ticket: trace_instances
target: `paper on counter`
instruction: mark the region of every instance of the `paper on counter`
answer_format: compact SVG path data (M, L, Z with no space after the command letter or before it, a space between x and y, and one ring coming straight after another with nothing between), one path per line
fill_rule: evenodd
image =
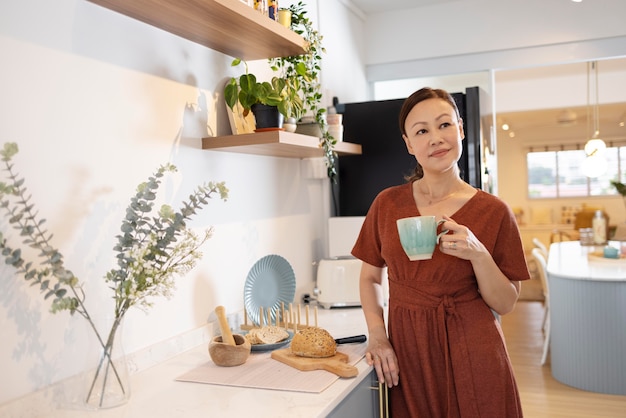
M207 355L207 363L191 370L176 378L177 381L183 381L210 384L243 387L313 393L320 393L340 378L332 373L324 370L306 371L300 371L292 367L272 359L271 352L263 352L257 353L253 352L243 365L232 367L221 367L214 364ZM354 365L364 357L367 343L343 345L337 349L349 356L349 364Z

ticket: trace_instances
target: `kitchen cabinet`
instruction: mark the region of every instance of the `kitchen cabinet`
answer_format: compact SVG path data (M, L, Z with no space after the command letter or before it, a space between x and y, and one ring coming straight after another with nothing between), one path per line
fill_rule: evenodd
M311 136L281 131L270 131L255 133L225 136L219 137L208 137L202 139L202 149L272 156L294 158L304 158L321 157L325 154L319 144L319 138ZM361 154L362 148L360 144L356 144L345 142L338 142L334 148L338 155L354 155Z
M342 401L328 416L330 418L385 418L389 417L387 397L387 391L384 384L379 384L375 370L372 370L367 378L363 379L360 384L347 395Z
M306 41L299 35L265 16L238 0L95 0L89 1L171 33L228 55L246 60L251 60L304 54Z

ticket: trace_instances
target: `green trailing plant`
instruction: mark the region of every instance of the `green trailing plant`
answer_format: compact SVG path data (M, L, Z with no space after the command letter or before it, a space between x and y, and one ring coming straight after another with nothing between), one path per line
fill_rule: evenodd
M323 45L323 36L314 28L313 23L308 17L304 2L301 1L288 7L292 16L290 29L302 36L306 42L306 52L301 55L273 58L269 60L273 70L281 73L281 77L290 81L291 85L296 88L302 99L303 105L301 112L292 114L298 120L307 114L313 115L321 130L320 146L324 152L328 176L334 183L336 179L336 163L337 155L334 149L337 142L328 132L325 115L326 109L321 106L322 95L320 78L322 55L326 51Z
M237 58L232 61L231 66L238 66L243 62L245 66L245 73L238 78L232 77L226 85L224 89L224 96L227 104L232 110L238 102L243 110L243 115L247 116L254 104L262 104L270 106L276 106L285 117L289 117L294 114L301 112L303 104L298 92L299 89L298 80L274 76L270 82L264 81L258 81L254 74L249 73L247 62Z
M89 400L99 373L114 374L119 384L123 385L111 357L116 332L126 312L134 306L146 309L152 305L152 298L159 296L170 297L175 286L174 278L187 273L202 255L197 249L211 237L212 228L207 229L202 236L198 236L188 228L186 223L217 193L222 200L227 200L228 190L223 182L211 182L198 186L177 212L168 205L162 205L157 213L153 213L156 195L162 179L167 172L176 172L176 167L171 164L162 165L146 182L140 184L131 200L121 225L121 232L113 249L117 254L117 266L106 273L104 280L113 291L115 304L113 324L107 335L101 335L86 307L86 296L81 282L65 265L63 256L52 242L53 235L45 228L45 219L40 218L25 186L25 181L16 173L12 159L19 151L16 143L6 143L0 153L6 175L6 181L0 181L0 205L8 220L9 225L18 232L22 240L22 246L12 246L0 230L0 251L7 264L12 266L33 286L37 286L44 295L45 300L51 299L51 312L69 311L71 315L78 314L86 319L103 349L103 353L87 398ZM27 247L37 254L29 258L26 254Z

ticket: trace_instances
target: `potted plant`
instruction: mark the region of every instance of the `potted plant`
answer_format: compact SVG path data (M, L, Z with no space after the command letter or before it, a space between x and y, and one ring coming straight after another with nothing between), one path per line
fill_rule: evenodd
M329 133L326 126L326 109L321 106L322 95L321 90L320 77L322 54L326 52L322 44L323 37L314 27L307 15L304 4L301 0L298 4L293 4L287 8L291 13L291 29L304 38L307 44L306 53L301 55L273 58L269 60L273 70L279 71L281 75L293 89L297 90L297 94L301 97L303 105L301 108L293 108L291 116L300 121L306 114L311 114L313 120L319 127L317 131L320 135L320 145L324 152L328 176L334 183L336 179L336 154L334 147L337 141Z
M243 110L243 115L247 116L251 110L255 116L257 130L265 128L281 128L284 118L302 111L302 101L298 93L298 81L275 76L269 81L258 81L255 75L249 73L247 64L244 60L245 72L238 78L232 77L225 87L224 94L226 103L232 110L238 102ZM236 66L242 63L241 59L237 58L232 61L231 65ZM268 121L267 117L273 118L273 121Z

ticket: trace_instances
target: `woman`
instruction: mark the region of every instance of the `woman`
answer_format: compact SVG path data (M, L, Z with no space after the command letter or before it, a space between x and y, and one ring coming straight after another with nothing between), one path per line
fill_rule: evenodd
M352 253L363 262L360 280L360 294L369 334L369 343L366 356L368 363L374 366L379 379L390 387L390 409L393 417L430 418L455 417L509 418L522 416L519 394L499 323L492 311L504 315L513 309L519 295L520 281L530 279L515 218L509 207L496 197L470 186L461 179L457 163L461 155L464 136L463 124L453 98L443 90L424 88L413 93L404 103L399 116L400 127L408 152L418 160L415 173L406 184L389 188L381 192L372 203ZM445 221L441 227L448 230L430 260L409 261L401 246L396 225L396 219L419 215L432 215ZM389 281L388 335L386 329L381 288L382 272L386 265Z

